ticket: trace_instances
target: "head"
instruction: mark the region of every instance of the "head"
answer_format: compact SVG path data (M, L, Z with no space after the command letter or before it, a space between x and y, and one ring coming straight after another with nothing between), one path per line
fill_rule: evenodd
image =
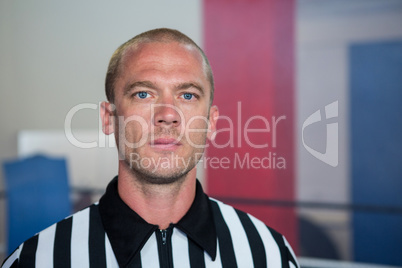
M189 38L178 31L167 29L157 29L138 35L118 48L113 55L109 65L106 80L106 92L109 103L103 102L101 108L103 129L106 134L114 133L118 147L120 160L119 169L119 174L124 170L143 182L159 184L172 183L183 178L188 174L195 174L195 165L201 157L206 146L206 139L213 137L218 116L218 111L216 107L211 105L213 96L213 81L211 69L207 59L201 49Z
M115 83L121 71L122 65L122 61L128 50L137 48L141 44L156 42L176 42L187 46L192 47L198 51L202 57L203 60L204 70L209 82L211 90L210 99L210 105L212 105L214 94L214 82L212 70L209 62L204 52L191 38L176 30L165 28L158 28L160 29L155 29L139 34L121 45L113 54L110 60L105 81L105 91L107 99L110 103L114 103L114 91Z

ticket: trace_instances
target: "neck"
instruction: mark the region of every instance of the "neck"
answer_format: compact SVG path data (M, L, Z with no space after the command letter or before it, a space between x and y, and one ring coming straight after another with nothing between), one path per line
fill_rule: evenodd
M196 169L191 170L185 177L171 184L154 184L138 179L128 166L122 161L119 162L118 185L118 191L121 198L127 205L146 221L151 224L158 225L160 229L166 229L172 223L176 223L186 214L194 200L196 188Z

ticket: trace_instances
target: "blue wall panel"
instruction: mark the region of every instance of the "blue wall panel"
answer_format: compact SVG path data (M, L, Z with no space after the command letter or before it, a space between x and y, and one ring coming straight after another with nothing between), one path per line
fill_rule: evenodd
M383 42L359 44L352 45L349 50L350 70L350 87L351 101L350 105L351 119L351 149L352 201L356 204L383 206L402 207L402 41ZM402 265L402 215L397 213L380 213L354 212L353 217L353 227L354 255L356 261L371 262L398 265Z

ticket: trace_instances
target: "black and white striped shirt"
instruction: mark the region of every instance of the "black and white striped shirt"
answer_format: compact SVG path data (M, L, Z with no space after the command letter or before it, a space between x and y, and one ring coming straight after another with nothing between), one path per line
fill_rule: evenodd
M109 185L105 194L99 202L53 225L26 241L4 262L2 267L77 267L81 268L90 267L230 267L299 267L291 247L283 236L252 216L204 195L201 186L197 181L196 197L191 207L185 216L176 224L172 224L165 230L159 230L158 226L149 224L127 206L120 198L117 191L117 177Z

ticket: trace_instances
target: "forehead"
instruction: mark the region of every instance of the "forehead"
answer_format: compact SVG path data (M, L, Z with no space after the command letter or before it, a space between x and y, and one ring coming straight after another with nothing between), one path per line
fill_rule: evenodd
M172 68L189 67L200 70L206 75L205 68L205 64L203 58L198 50L194 46L183 44L176 42L148 42L144 43L140 43L126 49L122 56L121 70L124 74L124 70L128 68L152 66L152 65L167 69Z

